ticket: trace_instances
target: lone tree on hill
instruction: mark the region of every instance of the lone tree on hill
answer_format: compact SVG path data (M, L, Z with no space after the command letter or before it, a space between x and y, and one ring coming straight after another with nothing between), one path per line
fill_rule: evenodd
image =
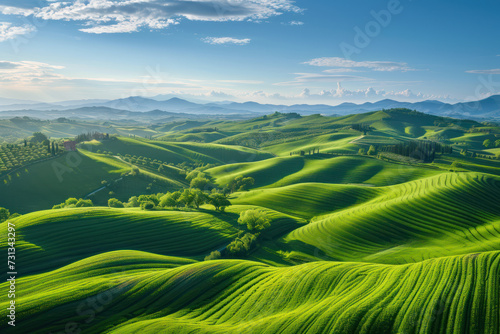
M211 194L209 197L209 203L213 205L214 206L216 211L224 212L226 207L231 205L230 201L222 194L220 193L214 193L216 194Z
M263 230L270 227L270 221L267 215L263 212L259 210L252 209L241 212L238 221L239 225L246 225L249 231L258 230Z

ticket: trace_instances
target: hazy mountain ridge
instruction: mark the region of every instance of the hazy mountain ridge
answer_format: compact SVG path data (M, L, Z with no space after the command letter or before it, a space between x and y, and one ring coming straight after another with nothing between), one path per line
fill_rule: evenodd
M317 114L332 115L345 115L394 108L406 108L434 115L462 118L472 118L478 120L500 120L500 95L495 95L482 100L452 104L431 100L416 102L403 102L387 99L376 102L369 102L358 104L348 102L335 106L321 104L317 105L299 104L289 106L285 105L263 104L255 102L226 102L196 103L175 97L165 100L137 96L113 100L98 100L64 101L52 104L34 102L0 105L0 116L13 116L26 115L43 118L59 115L62 110L65 115L69 112L79 117L85 117L82 112L90 110L85 108L106 108L108 115L123 115L143 118L147 115L136 114L139 112L162 111L167 116L171 116L169 113L199 115L238 115L244 117L253 117L259 114L268 114L276 111L283 112L293 112L305 115ZM0 103L11 100L8 99L0 99ZM133 114L127 115L127 112L136 112Z

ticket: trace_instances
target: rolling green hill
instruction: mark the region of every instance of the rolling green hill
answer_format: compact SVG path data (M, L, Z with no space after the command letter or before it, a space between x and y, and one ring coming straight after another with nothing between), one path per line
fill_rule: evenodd
M165 162L177 164L185 162L220 163L218 164L248 161L256 161L266 159L273 156L269 153L263 152L249 148L234 146L228 146L213 144L187 143L172 143L160 141L152 141L144 139L139 139L123 137L116 137L112 140L101 142L96 141L87 143L86 148L91 147L94 152L98 150L111 152L114 154L143 156L147 158L158 159Z
M293 231L285 238L285 242L293 242L298 250L301 243L315 247L332 259L346 261L357 261L387 263L403 263L419 261L435 257L498 250L500 246L500 207L497 202L500 195L500 178L471 173L450 173L389 187L382 188L382 195L356 206L322 217L310 224Z
M229 208L226 213L219 213L209 210L197 212L173 211L143 211L139 209L79 208L40 211L25 215L14 220L18 234L17 245L17 258L23 265L20 270L23 274L55 268L99 253L125 249L129 249L165 255L202 259L211 252L228 244L238 234L237 225L238 213L253 207L245 206L235 206ZM269 235L280 234L300 226L301 220L270 210L266 210L271 220ZM6 234L6 224L0 224L0 232ZM0 248L7 249L6 240L1 240Z
M443 171L427 166L413 166L391 163L370 157L356 156L343 156L335 157L320 154L318 155L301 157L297 156L291 157L280 157L266 160L261 162L233 164L208 169L206 172L214 178L219 185L224 185L232 178L239 175L253 177L255 181L255 187L276 187L308 182L347 184L361 184L382 186L405 182L428 176L437 175Z
M8 328L2 323L2 332L9 333L27 332L32 333L61 332L69 327L89 333L193 333L394 333L495 333L500 325L499 304L500 252L494 252L434 259L407 265L387 265L355 263L321 262L278 268L254 262L225 260L191 264L186 260L128 251L120 251L89 258L52 272L20 279L16 285L24 292L18 299L18 328ZM2 301L0 314L5 318L7 305ZM9 283L1 283L3 289Z

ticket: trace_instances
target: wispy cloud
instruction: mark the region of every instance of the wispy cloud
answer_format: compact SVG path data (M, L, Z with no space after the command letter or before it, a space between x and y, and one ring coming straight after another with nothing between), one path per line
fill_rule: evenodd
M281 86L300 85L305 83L318 82L332 82L355 81L372 81L373 79L365 77L348 75L321 74L315 73L294 73L298 76L293 81L277 83L275 85Z
M301 12L300 8L294 5L292 0L263 0L241 1L219 0L192 0L188 1L170 0L99 0L77 1L53 0L46 6L31 8L23 8L12 6L0 6L0 12L5 15L13 15L32 16L45 20L53 20L76 21L81 22L86 27L79 30L89 33L120 33L137 31L141 28L162 29L174 24L178 24L183 19L194 21L258 21L282 14L286 12Z
M2 42L13 39L17 38L17 37L30 34L36 31L35 27L31 25L13 26L11 23L7 22L0 22L0 42Z
M325 57L321 58L316 58L304 63L312 66L325 67L331 67L345 69L359 68L364 69L376 71L401 71L403 72L416 70L410 67L409 67L407 63L400 62L382 61L363 61L359 62L343 58L337 57Z
M305 24L304 22L300 21L291 21L289 22L283 22L282 24L286 25L295 26L301 26Z
M479 74L500 74L500 69L489 69L487 70L472 70L466 71L466 73Z
M232 44L235 45L245 45L249 43L250 43L251 39L245 38L247 39L240 39L229 37L207 37L202 39L204 42L209 44L216 45Z
M250 85L259 84L263 84L264 82L265 81L249 80L218 80L216 81L222 83L239 84L252 84Z

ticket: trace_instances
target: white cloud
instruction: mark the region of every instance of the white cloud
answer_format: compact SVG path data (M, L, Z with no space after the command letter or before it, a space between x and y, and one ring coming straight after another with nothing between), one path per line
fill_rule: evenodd
M79 1L53 0L47 6L26 9L12 6L0 6L0 12L5 15L12 15L33 16L45 20L54 20L77 21L81 22L87 27L79 30L89 33L116 33L137 31L143 27L151 29L162 29L177 23L183 19L194 21L257 21L288 12L301 12L300 8L294 5L292 0L254 0L250 1L232 0L190 0L186 1L172 0L93 0Z
M0 61L0 82L5 82L18 85L21 84L31 83L52 82L55 80L63 78L61 75L56 73L55 70L63 69L65 67L52 65L40 62L26 61L13 62L9 61Z
M343 58L337 57L325 57L321 58L316 58L304 63L309 65L323 67L348 68L362 68L369 69L375 71L413 71L414 69L410 68L407 63L398 62L382 61L363 61L359 62Z
M216 45L232 44L235 45L245 45L249 43L250 43L251 39L245 38L247 39L240 39L229 37L207 37L202 39L204 42L209 44Z
M27 35L36 31L35 27L31 25L16 26L12 26L12 24L7 22L0 22L0 42L2 42L13 39L17 38L19 36Z
M472 70L466 71L466 73L479 74L500 74L500 69L489 69L487 70Z

